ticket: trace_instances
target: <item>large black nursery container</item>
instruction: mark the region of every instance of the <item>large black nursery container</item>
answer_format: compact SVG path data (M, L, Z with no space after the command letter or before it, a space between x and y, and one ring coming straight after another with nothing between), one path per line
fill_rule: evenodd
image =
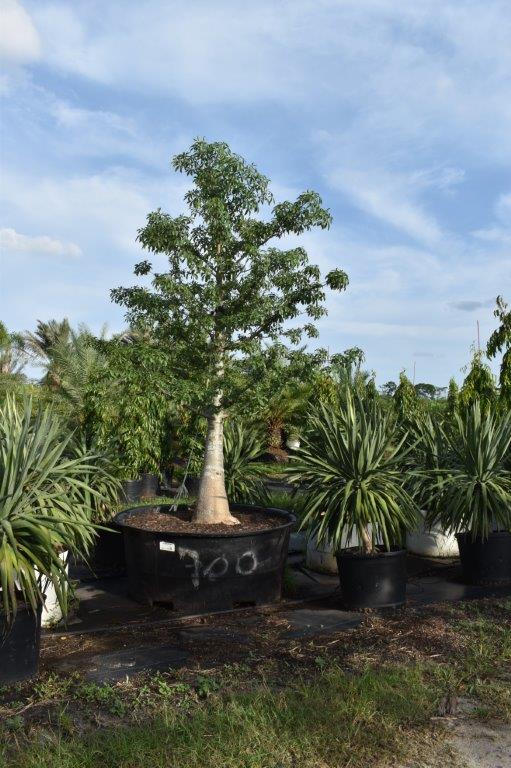
M158 475L153 473L143 473L140 477L140 498L153 498L158 495L160 484Z
M19 605L14 621L10 624L7 623L4 613L0 611L0 685L8 685L34 676L38 669L41 631L41 607L36 613L29 607L25 605Z
M336 557L339 571L341 599L345 607L353 609L396 607L404 604L406 599L406 584L407 580L406 565L406 550L397 547L387 551L379 551L374 554L363 554L358 551L348 550L341 551Z
M121 482L122 488L122 501L127 502L135 502L139 500L141 495L141 483L140 479L134 479L132 480L125 480Z
M458 543L463 576L464 580L470 584L489 585L504 585L511 584L511 532L500 531L490 533L487 539L473 539L470 533L460 533L456 536Z
M123 534L122 530L114 520L103 524L103 527L97 530L97 535L88 562L92 571L103 571L107 570L117 574L125 570L125 558Z
M116 521L123 529L130 595L137 601L148 604L161 603L192 613L226 610L242 606L266 604L280 599L284 568L289 542L290 530L295 521L295 516L282 510L257 508L245 505L231 505L232 512L263 511L281 519L283 524L252 532L244 530L225 533L203 533L199 534L155 532L130 525L129 518L139 507L124 511L116 515ZM170 510L170 504L157 507L161 511Z

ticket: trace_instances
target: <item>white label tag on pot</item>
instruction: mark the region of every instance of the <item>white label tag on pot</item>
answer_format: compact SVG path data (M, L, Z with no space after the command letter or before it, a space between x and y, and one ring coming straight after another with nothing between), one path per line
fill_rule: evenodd
M175 552L175 544L170 542L164 541L160 541L159 544L159 549L163 551Z

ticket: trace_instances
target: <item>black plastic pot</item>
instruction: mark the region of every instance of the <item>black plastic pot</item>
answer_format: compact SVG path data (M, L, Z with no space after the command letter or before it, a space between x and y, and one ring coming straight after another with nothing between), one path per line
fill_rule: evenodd
M406 550L395 548L390 551L381 551L375 554L362 554L357 551L344 550L336 555L339 573L341 597L343 604L348 608L355 609L393 607L403 605L406 598Z
M464 580L470 584L491 585L502 585L511 584L511 532L492 532L486 540L479 539L473 540L470 533L461 533L456 536L458 543L463 576Z
M151 473L143 473L140 478L140 498L153 498L158 495L159 487L159 479L158 475Z
M35 614L30 607L20 604L15 619L11 625L7 624L4 613L0 611L0 685L8 685L31 677L37 674L39 658L41 627L41 607Z
M104 525L109 529L98 529L94 546L89 557L89 565L92 571L102 571L106 570L114 572L117 574L125 570L125 557L123 535L122 530L114 520Z
M141 480L125 480L121 482L122 488L123 501L127 502L135 502L140 499L141 491Z
M125 551L130 594L135 600L147 604L161 603L170 605L177 610L195 613L226 610L245 605L260 605L280 600L284 567L289 543L290 529L295 521L294 516L284 511L271 508L263 511L282 518L282 525L254 532L233 531L228 533L194 534L153 532L129 526L127 521L134 510L127 510L118 514L115 519L124 530ZM261 511L261 509L245 505L232 505L232 511ZM170 508L165 505L158 509Z
M200 481L200 476L196 475L187 475L185 482L185 486L187 491L189 495L193 496L197 496L199 491Z

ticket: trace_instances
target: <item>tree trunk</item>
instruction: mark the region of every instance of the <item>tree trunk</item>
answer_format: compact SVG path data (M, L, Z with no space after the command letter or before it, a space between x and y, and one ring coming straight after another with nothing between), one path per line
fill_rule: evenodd
M365 554L373 554L374 548L372 543L372 539L367 529L364 526L361 530L361 536L362 540L363 550Z
M283 421L279 418L275 419L270 419L268 426L268 446L271 448L275 448L279 449L282 447L282 443Z
M214 409L208 417L208 426L206 439L204 463L201 475L197 503L193 518L195 522L207 524L215 524L234 525L239 524L238 520L230 514L225 485L223 450L223 432L224 414L220 407L221 394L219 393L215 396Z

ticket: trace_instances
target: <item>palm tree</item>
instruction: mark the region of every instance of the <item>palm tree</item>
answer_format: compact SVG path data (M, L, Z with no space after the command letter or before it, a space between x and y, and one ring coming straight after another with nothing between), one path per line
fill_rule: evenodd
M4 323L0 321L0 374L11 376L18 376L21 374L26 358L23 338L21 334L9 332Z
M36 332L25 336L25 344L31 355L46 371L42 381L58 398L63 410L75 425L85 429L88 418L88 399L89 388L94 377L106 363L103 355L94 344L95 337L85 324L80 324L76 330L71 328L67 319L60 322L53 320L46 323L39 321ZM101 330L100 339L104 339L106 332L106 326Z
M53 359L53 351L56 345L68 344L70 339L71 329L68 319L64 318L61 322L53 319L46 322L38 320L35 333L26 332L24 336L25 347L29 355L33 358L35 362L42 366L46 371L42 381L52 389L56 389L60 382L60 377L58 369Z
M94 345L94 336L86 326L81 324L76 331L71 328L68 337L62 337L55 342L50 351L51 362L53 369L59 371L59 379L57 391L69 408L70 413L74 415L74 420L78 422L79 426L84 427L87 419L87 396L89 387L93 378L106 364L104 356ZM100 335L101 340L105 337L106 329L103 328Z

